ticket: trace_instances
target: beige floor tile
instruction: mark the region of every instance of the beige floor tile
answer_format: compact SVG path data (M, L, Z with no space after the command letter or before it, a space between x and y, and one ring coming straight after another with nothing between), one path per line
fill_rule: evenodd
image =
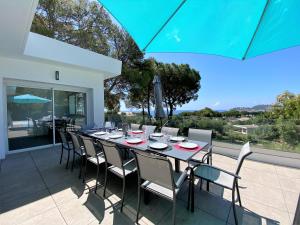
M279 166L275 166L277 174L281 176L292 178L295 178L300 179L300 169L297 169L285 167Z
M82 182L78 180L68 184L62 183L56 185L49 188L51 194L53 198L57 205L59 205L67 202L71 200L78 199L78 201L83 202L86 200L87 196L88 196L89 190Z
M277 173L274 165L265 163L258 162L249 160L245 160L244 165L243 163L243 167L249 168L255 171L262 173L270 173L275 174Z
M85 206L85 203L81 203L75 199L62 204L58 205L58 207L64 219L69 225L72 224L77 224L75 225L84 224L88 224L96 220L102 220L103 216L103 215L99 214L98 218ZM103 201L98 201L97 203L98 205L97 210L100 211L104 211L104 205Z
M20 224L21 225L66 225L66 224L57 208L54 208L34 217Z
M2 212L0 216L0 224L2 225L15 224L19 224L23 222L48 210L56 207L54 202L47 191L41 191L31 196L27 196L23 198L19 199L15 199L14 202L8 203L10 204L7 203L4 208L6 208Z
M195 225L226 225L226 221L222 220L219 219L210 214L197 209L192 213L192 212L187 210L185 206L185 203L181 201L177 201L176 216L176 224ZM159 223L161 225L167 225L172 224L172 215L173 213L171 209L168 214L167 214L163 217Z
M239 175L241 176L241 181L240 179L239 184L243 186L244 185L247 183L252 183L264 185L265 187L276 188L280 188L279 178L278 178L277 174L273 173L264 173L258 172L255 170L248 168L244 167L246 168L242 168Z
M258 184L255 184L250 182L245 185L240 187L240 191L242 200L246 197L246 198L254 200L268 206L276 208L280 210L286 210L286 207L283 194L282 195L282 190L278 188L269 188L271 187L266 188L266 186Z
M245 225L260 225L264 224L273 225L290 225L290 220L288 212L283 210L279 210L275 208L264 205L260 203L247 198L243 198L243 207L245 208L241 208L237 207L237 211L238 215L239 223ZM231 209L229 221L230 224L234 224L234 219L233 214Z
M299 193L300 189L300 179L296 178L289 178L281 176L278 176L281 187L283 191L287 191L285 190L292 192Z
M295 213L297 206L299 200L300 202L300 192L296 193L297 192L283 191L283 193L286 205L288 210L290 214L295 214Z

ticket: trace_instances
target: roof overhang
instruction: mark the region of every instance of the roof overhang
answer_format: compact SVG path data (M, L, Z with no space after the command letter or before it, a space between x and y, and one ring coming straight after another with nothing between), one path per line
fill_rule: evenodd
M32 21L38 4L38 0L2 0L0 3L0 28L1 32L0 39L0 55L9 57L24 58L29 60L42 61L46 61L49 63L61 64L88 70L92 70L99 73L104 74L105 78L113 77L121 74L122 62L118 60L87 50L50 38L30 32Z

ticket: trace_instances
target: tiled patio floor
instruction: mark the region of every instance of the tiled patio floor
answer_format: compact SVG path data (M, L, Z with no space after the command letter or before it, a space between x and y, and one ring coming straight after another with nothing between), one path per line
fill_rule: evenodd
M121 191L121 180L112 176L109 181L107 199L102 198L102 191L100 187L96 196L92 190L95 184L95 168L91 165L89 169L88 184L84 186L78 178L78 169L72 171L64 169L64 165L59 165L59 152L55 148L10 155L2 164L2 170L0 174L0 225L17 224L37 225L48 224L109 224L120 225L133 224L136 212L137 196L136 175L127 180L125 207L122 214L118 210L118 204ZM246 161L241 172L242 179L240 183L241 196L244 208L238 208L239 220L240 224L249 225L271 225L275 224L290 225L293 221L300 190L300 170L287 168L250 161ZM214 186L211 187L212 194L196 189L196 208L194 214L186 210L187 190L187 184L179 195L177 207L177 225L213 225L234 224L230 203L225 199L230 199L230 192ZM171 224L171 204L167 201L154 196L148 205L142 204L140 224ZM235 164L235 160L219 155L213 155L214 165L233 171Z

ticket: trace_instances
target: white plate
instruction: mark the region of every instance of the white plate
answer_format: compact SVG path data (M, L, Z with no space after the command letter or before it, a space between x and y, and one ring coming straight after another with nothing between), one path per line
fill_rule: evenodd
M152 143L148 146L151 148L156 149L160 149L158 150L164 149L168 147L168 145L164 143L154 142L156 143Z
M152 133L151 136L154 137L162 137L163 135L163 133Z
M134 138L126 140L127 143L132 144L137 144L142 142L142 139L138 138Z
M180 136L172 136L171 138L170 136L170 141L179 142L181 142L185 140L185 138Z
M92 134L95 136L99 136L107 134L107 132L103 131L99 131L101 132L96 132Z
M144 132L141 130L133 130L132 133L135 134L140 134Z
M112 139L117 139L122 137L124 135L120 134L112 134L114 135L110 135L109 138Z
M188 142L183 142L179 144L180 147L188 149L193 149L197 147L198 147L198 145L194 143Z

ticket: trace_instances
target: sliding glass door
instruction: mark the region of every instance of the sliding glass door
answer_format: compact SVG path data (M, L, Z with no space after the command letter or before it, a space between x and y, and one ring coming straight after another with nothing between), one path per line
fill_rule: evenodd
M52 89L43 89L12 86L7 86L7 114L8 136L8 143L10 151L27 148L30 148L38 146L53 144L52 119L53 112L52 107Z
M87 120L86 115L86 93L76 92L66 91L54 90L54 100L55 98L54 104L55 118L56 136L55 134L56 140L55 138L56 143L60 142L59 136L57 132L62 127L78 129L86 125Z
M48 145L59 143L60 141L58 130L72 127L78 129L86 125L87 122L86 93L81 92L46 89L28 87L12 86L7 86L7 113L8 141L9 151L11 151Z

